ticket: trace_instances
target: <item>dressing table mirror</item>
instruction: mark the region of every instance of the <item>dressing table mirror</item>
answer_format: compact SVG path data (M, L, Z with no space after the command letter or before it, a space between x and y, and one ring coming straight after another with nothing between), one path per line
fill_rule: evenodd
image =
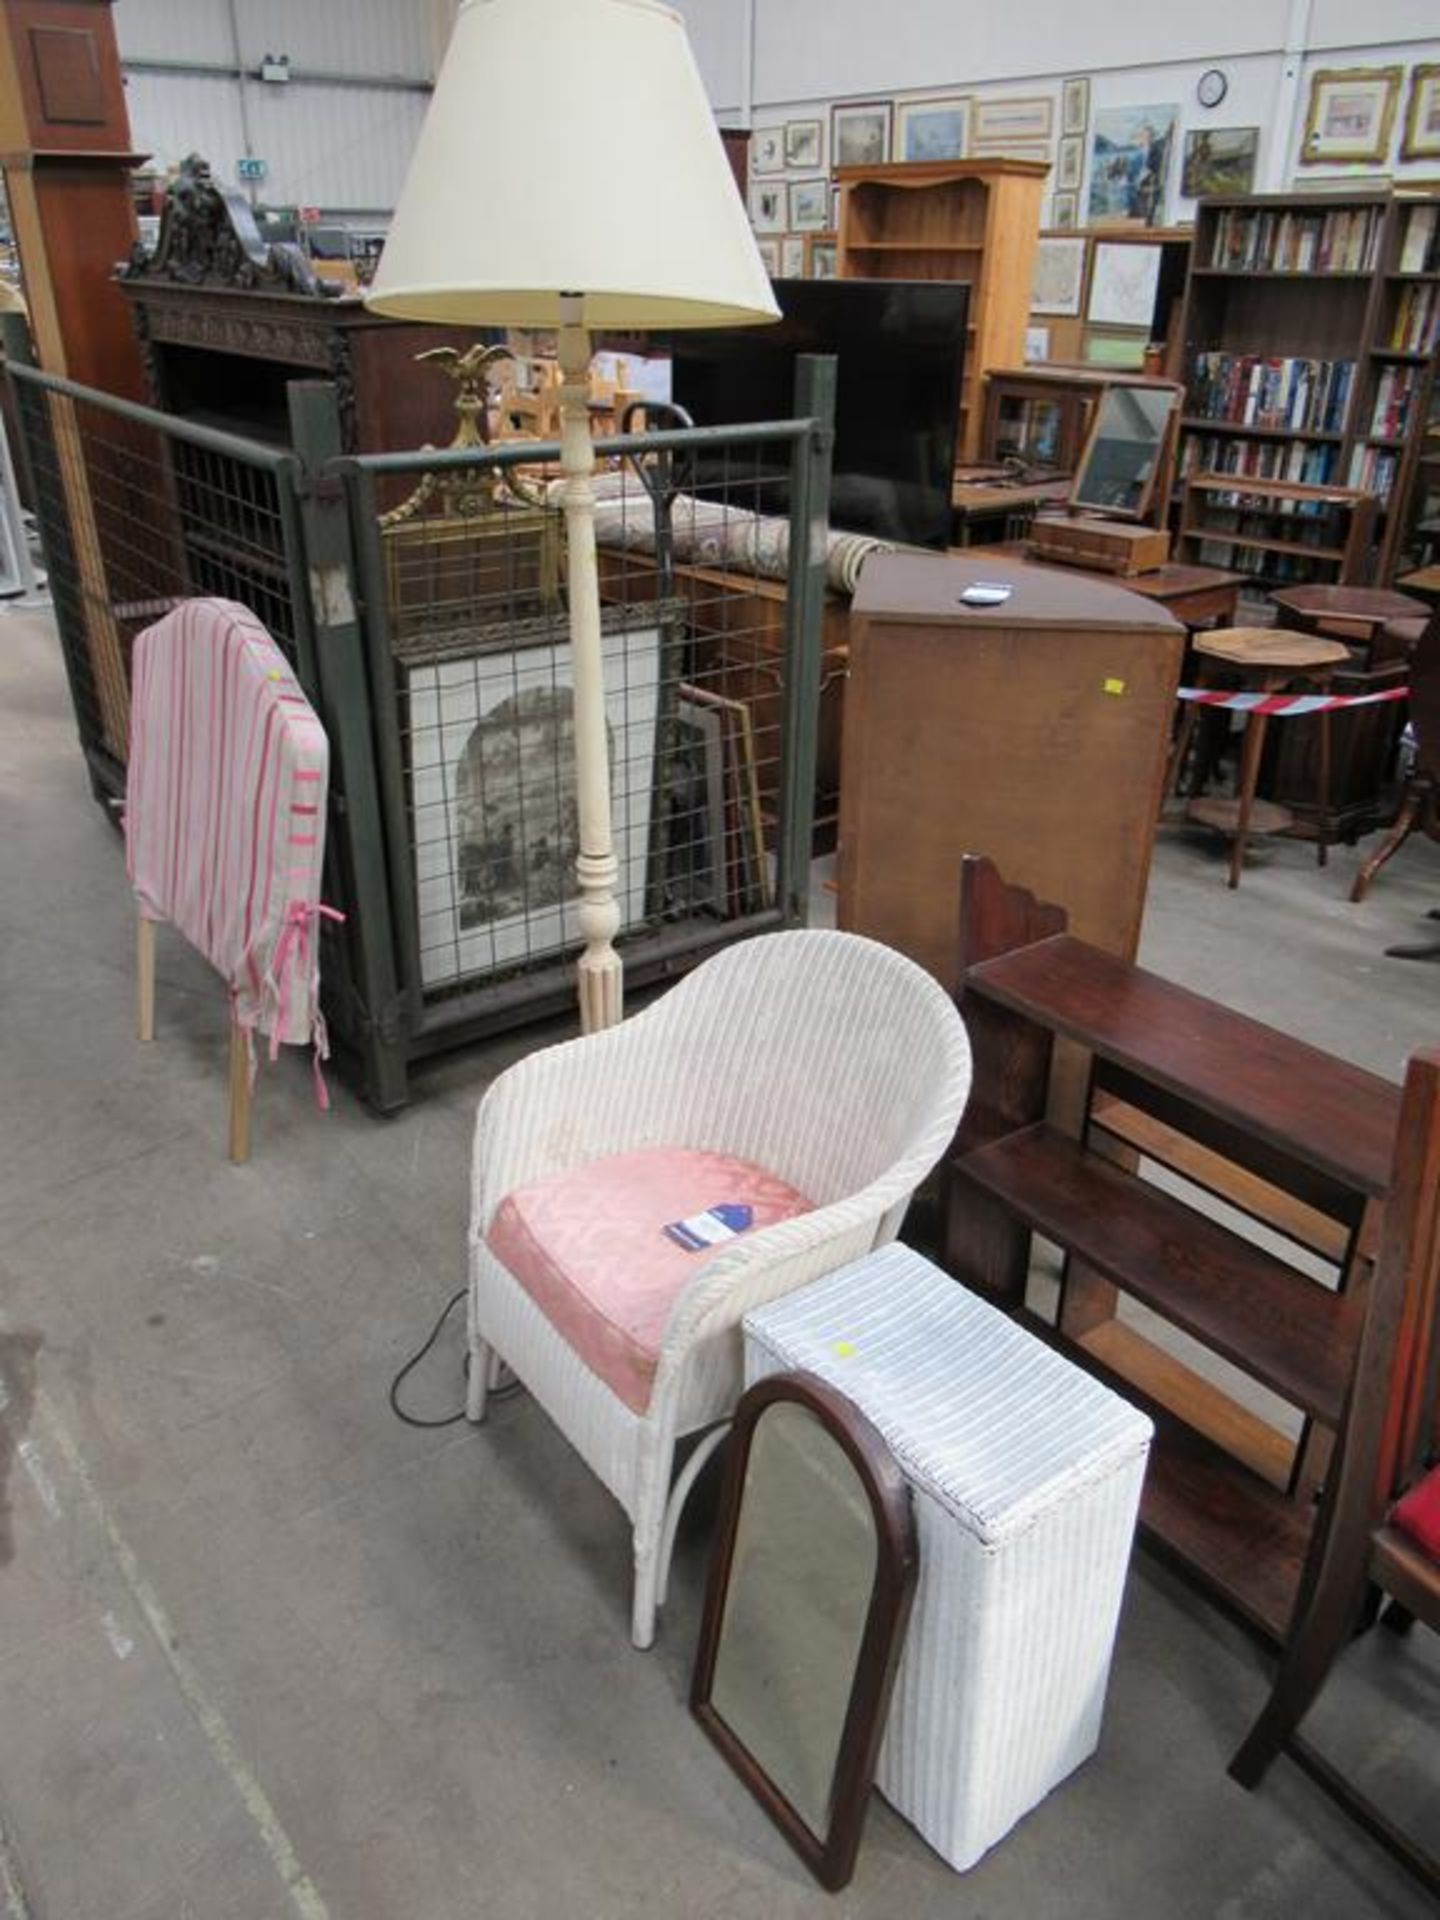
M692 1692L692 1710L714 1743L823 1885L834 1891L849 1882L853 1869L915 1583L917 1552L908 1485L882 1437L854 1406L811 1374L787 1373L766 1377L743 1396L736 1411Z
M1157 498L1164 508L1179 396L1174 387L1117 384L1107 388L1099 404L1071 486L1068 505L1071 512L1087 512L1140 521L1147 519Z

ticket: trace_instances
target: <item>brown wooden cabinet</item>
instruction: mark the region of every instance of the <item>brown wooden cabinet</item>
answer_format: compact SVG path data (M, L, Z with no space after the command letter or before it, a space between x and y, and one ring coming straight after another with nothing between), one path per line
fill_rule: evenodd
M1041 201L1049 163L1000 159L837 168L835 177L842 190L837 273L848 278L959 280L972 287L957 456L960 463L978 459L981 428L981 379L989 368L1022 364Z
M953 987L956 970L955 892L963 854L986 853L1019 883L1067 908L1078 933L1115 954L1132 956L1138 939L1184 640L1182 626L1154 602L1092 577L1001 560L981 550L974 556L879 555L868 562L852 605L841 773L838 923L898 947ZM976 580L1011 584L1011 596L1000 606L966 606L959 597Z

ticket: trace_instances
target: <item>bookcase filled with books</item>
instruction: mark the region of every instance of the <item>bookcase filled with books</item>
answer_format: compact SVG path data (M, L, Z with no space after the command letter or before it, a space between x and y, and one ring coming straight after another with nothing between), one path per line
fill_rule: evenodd
M1206 486L1202 519L1211 520L1206 555L1269 586L1307 581L1388 581L1399 549L1403 512L1430 394L1440 297L1440 274L1429 266L1440 195L1359 188L1342 192L1201 201L1186 300L1180 478L1231 476L1252 490L1244 505ZM1255 489L1295 490L1266 536ZM1230 507L1246 531L1228 543L1222 537ZM1374 497L1373 513L1356 513L1356 493Z
M1440 343L1440 189L1426 194L1397 196L1378 296L1377 313L1357 406L1356 438L1351 454L1349 482L1376 494L1381 515L1379 573L1383 579L1433 563L1440 529L1440 396L1437 392L1436 364Z

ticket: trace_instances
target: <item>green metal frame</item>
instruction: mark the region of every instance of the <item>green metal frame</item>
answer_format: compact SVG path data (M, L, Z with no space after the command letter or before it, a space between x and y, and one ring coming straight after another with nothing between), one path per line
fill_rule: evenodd
M343 933L327 938L324 981L334 1040L357 1063L364 1098L382 1112L406 1103L412 1062L515 1024L569 1013L575 1005L570 956L521 974L427 1000L421 984L415 885L406 820L405 776L379 528L376 484L384 477L558 461L559 447L518 442L483 450L344 455L336 390L330 383L302 381L289 386L292 449L276 449L38 371L23 319L6 317L4 338L22 424L22 456L35 470L45 449L31 442L49 409L23 405L27 393L59 396L274 477L298 676L328 730L332 748L332 797L326 893L347 918ZM749 425L618 436L596 443L600 459L632 453L684 453L769 443L789 447L791 532L783 662L784 694L775 905L713 926L638 934L625 945L627 980L637 988L680 973L721 943L805 920L811 845L835 368L831 359L805 357L798 364L795 418ZM114 813L124 796L124 768L105 747L88 712L89 656L72 528L64 500L50 498L40 528L81 742L97 799Z

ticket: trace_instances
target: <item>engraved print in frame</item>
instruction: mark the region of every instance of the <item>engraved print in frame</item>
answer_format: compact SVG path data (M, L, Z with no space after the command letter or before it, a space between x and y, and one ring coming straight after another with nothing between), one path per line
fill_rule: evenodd
M563 620L541 618L498 627L493 641L435 650L428 660L413 654L399 662L408 713L409 775L422 984L427 988L504 969L583 946L575 865L579 847L575 793L572 660ZM626 609L606 610L602 638L622 933L645 916L666 624L647 609L643 620Z

